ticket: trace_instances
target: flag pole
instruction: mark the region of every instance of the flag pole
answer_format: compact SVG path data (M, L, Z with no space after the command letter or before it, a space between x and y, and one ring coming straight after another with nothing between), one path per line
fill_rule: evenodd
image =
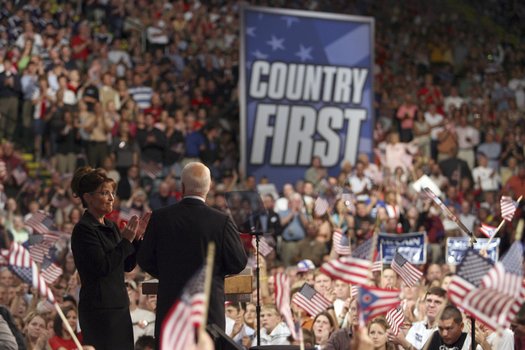
M493 239L497 234L501 228L502 228L505 223L505 221L507 220L503 219L498 226L494 232L489 238L489 239L484 248L486 250L488 250L489 246Z
M82 346L77 338L75 333L71 327L66 317L57 302L56 303L55 301L54 306L62 321L67 330L71 336L75 344L78 349L82 349Z
M493 239L499 231L503 226L504 225L506 220L504 219L503 219L498 226L493 234L492 234L484 248L486 250L488 250L489 246ZM523 198L523 196L521 196L518 198L516 203L519 204Z
M520 219L517 224L514 237L516 241L521 241L523 228L524 228L525 222L523 219Z
M297 327L296 325L296 332L300 342L300 350L305 350L304 339L301 325L302 321L302 311L300 310L298 311L293 311L294 315L296 319L296 321L295 323L299 326Z
M215 242L209 242L208 245L207 254L205 275L204 288L205 299L204 310L203 321L199 328L198 336L207 323L208 315L209 304L213 270L215 251Z
M382 284L383 280L383 256L382 247L382 243L381 241L379 250L380 256L381 265L380 276L381 279L380 284L381 288L383 288Z

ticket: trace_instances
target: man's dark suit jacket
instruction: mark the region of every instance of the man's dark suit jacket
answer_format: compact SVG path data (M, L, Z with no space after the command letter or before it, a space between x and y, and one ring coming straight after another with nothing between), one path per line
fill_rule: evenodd
M154 211L146 230L142 244L137 257L139 265L150 274L159 279L156 318L155 336L159 339L162 322L175 301L179 298L186 283L204 263L206 258L208 242L213 241L216 246L208 318L208 324L215 323L224 330L225 325L224 302L224 277L229 274L236 274L243 270L247 262L247 257L236 229L228 215L217 210L209 207L201 200L193 198L184 198L181 202Z

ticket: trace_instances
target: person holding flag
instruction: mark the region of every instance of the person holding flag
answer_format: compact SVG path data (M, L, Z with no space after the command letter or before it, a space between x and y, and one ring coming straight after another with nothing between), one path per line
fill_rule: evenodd
M400 331L397 336L391 334L392 340L395 344L397 344L408 350L421 350L432 335L438 328L438 318L442 309L446 306L447 298L447 292L439 287L431 287L427 292L425 298L425 318L423 321L415 322L409 330L406 337Z
M83 205L86 209L80 221L75 225L71 239L71 245L74 259L81 281L81 287L79 299L79 320L85 344L93 345L97 350L111 349L133 349L133 333L129 307L129 300L124 282L124 272L133 270L136 265L136 252L139 246L139 241L149 220L149 212L140 218L134 215L121 232L116 224L104 217L113 211L115 182L109 178L103 169L94 169L90 167L82 167L75 172L71 184L72 192L81 199Z

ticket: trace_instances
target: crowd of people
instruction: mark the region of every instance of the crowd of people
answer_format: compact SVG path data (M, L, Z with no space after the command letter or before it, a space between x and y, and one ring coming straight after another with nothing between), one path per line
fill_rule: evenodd
M277 196L265 195L263 199L269 217L264 226L273 252L261 260L262 301L261 340L262 344L285 344L294 342L274 303L273 273L284 270L289 276L295 293L305 281L333 302L333 308L317 315L302 315L305 341L326 350L348 348L350 327L357 322L357 305L350 286L315 270L334 255L332 237L335 229L346 234L354 247L369 239L374 231L397 233L427 231L429 264L419 267L425 274L418 287L407 287L386 264L374 277L377 286L401 289L406 320L398 337L389 336L388 324L381 318L368 323L368 333L376 349L421 348L427 340L448 346L468 337L462 333L464 317L451 305L438 312L447 302L447 285L454 270L445 261L446 238L463 235L456 224L417 192L412 185L425 174L436 184L447 207L478 237L481 224L496 226L501 222L500 197L505 194L516 200L525 194L525 52L518 19L524 7L513 2L511 11L487 11L487 1L466 3L460 9L441 4L414 1L385 5L386 1L280 1L282 7L371 16L375 17L374 130L375 155L360 154L356 162L342 162L338 174L329 174L317 157L302 179L284 185ZM3 247L13 242L31 245L36 234L26 223L28 218L42 210L53 218L52 228L63 234L56 244L56 261L64 272L50 286L73 328L77 329L78 278L68 236L83 215L81 199L73 195L70 184L73 171L83 165L102 167L117 185L114 210L108 217L122 227L133 213L141 214L173 204L181 199L180 172L185 163L199 159L211 169L214 182L206 204L227 212L225 193L232 190L257 190L257 184L274 179L258 179L238 171L239 115L238 101L239 1L79 1L3 0L0 7L0 219ZM5 267L0 268L0 329L4 330L4 318L20 349L75 348L60 320L46 302ZM140 284L148 276L138 268L125 275L136 349L154 348L155 295L142 295ZM255 304L226 304L226 332L246 348L255 343ZM483 348L519 349L525 346L525 313L520 313L510 329L499 335L481 327L476 334ZM514 241L523 240L520 208L513 221L499 229L501 257ZM431 337L441 319L456 331L453 339ZM48 170L50 177L32 176L30 157ZM329 209L321 216L313 208L317 197L328 199ZM256 1L252 4L277 6L272 2Z

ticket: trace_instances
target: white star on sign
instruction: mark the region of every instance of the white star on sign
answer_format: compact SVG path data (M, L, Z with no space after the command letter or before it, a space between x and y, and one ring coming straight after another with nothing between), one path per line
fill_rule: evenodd
M257 36L255 34L256 27L246 27L246 35L253 37Z
M256 50L256 51L252 53L257 59L265 59L269 56L268 55L263 53L258 50Z
M312 46L307 48L302 45L300 45L300 49L295 55L299 57L300 58L302 62L313 59L311 55Z
M272 36L271 40L267 41L267 44L271 46L273 51L277 50L279 49L284 50L283 41L284 43L284 38L279 39L272 35Z
M299 22L299 19L295 17L285 16L281 17L281 19L285 21L286 21L287 27L290 28L294 22Z

